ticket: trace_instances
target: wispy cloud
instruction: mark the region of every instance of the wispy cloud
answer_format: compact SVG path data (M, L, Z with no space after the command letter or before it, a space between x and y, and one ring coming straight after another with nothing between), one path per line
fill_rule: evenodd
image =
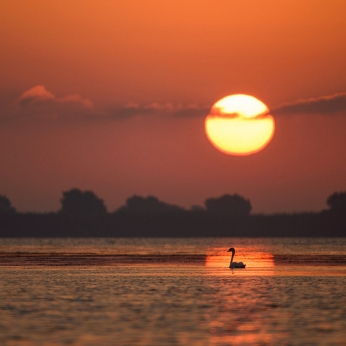
M24 92L14 103L12 110L17 116L36 116L59 117L66 117L90 114L92 112L93 106L92 102L88 99L84 98L77 94L60 97L55 96L52 92L48 91L44 86L38 85Z
M83 98L77 94L69 95L62 97L57 97L52 93L46 90L44 86L39 85L32 88L24 92L18 99L18 103L23 107L29 107L33 105L38 105L50 103L51 104L73 105L77 105L86 108L92 108L92 104L90 100Z
M197 104L148 103L146 104L140 104L131 102L121 105L116 105L110 106L105 109L96 108L89 99L84 98L77 94L58 97L42 85L38 85L24 92L9 105L6 110L4 108L0 113L0 117L10 119L32 118L57 119L86 119L92 121L112 121L129 119L140 116L169 116L185 118L186 117L193 117L206 116L210 110L210 106L201 106Z
M134 116L147 115L155 115L159 114L164 115L168 115L178 117L191 117L206 116L210 110L210 106L202 106L195 104L186 104L188 105L179 104L175 105L171 103L159 104L161 103L153 103L140 105L135 103L130 103L123 106L119 106L111 108L107 113L111 118L116 119L124 119L129 118Z
M65 119L86 119L94 121L112 121L129 119L140 116L169 116L181 118L194 117L204 117L210 113L211 109L210 105L188 104L158 103L139 104L131 102L123 105L114 105L104 109L97 109L88 98L84 98L77 94L58 97L42 85L38 85L22 93L11 105L6 112L2 110L0 116L14 119L23 118L32 118ZM274 115L297 114L325 114L325 115L342 113L346 113L346 92L337 94L325 96L315 98L303 99L283 104L270 110L270 113Z
M315 98L303 99L288 103L283 104L271 110L272 115L297 114L320 114L329 115L335 114L342 113L346 112L346 92L335 94L333 95L323 96Z

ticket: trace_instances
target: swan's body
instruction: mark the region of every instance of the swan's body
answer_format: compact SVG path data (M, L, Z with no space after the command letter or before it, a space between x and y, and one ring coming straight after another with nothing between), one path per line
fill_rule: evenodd
M232 252L232 255L230 263L229 268L233 269L234 268L245 268L246 266L247 265L242 262L233 262L233 259L235 254L235 250L234 248L230 248L227 252Z

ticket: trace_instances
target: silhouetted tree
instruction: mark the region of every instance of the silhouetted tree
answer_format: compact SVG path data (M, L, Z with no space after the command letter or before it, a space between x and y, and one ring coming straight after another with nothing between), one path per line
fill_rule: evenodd
M334 192L333 194L328 197L326 202L330 209L336 211L346 211L346 192Z
M62 206L60 212L68 214L84 214L99 215L106 214L107 210L105 205L102 199L98 198L92 191L82 191L76 188L75 188L68 191L64 191L62 199L60 200Z
M146 213L171 212L174 212L183 210L181 207L173 205L160 201L156 197L152 196L145 197L134 195L126 200L126 205L117 210L121 212L125 211L129 212Z
M204 212L205 210L205 208L199 205L192 205L190 209L192 212Z
M0 195L0 213L15 213L16 211L16 209L12 206L10 201L6 196L2 195Z
M252 208L250 201L241 196L237 194L230 195L226 194L222 196L217 198L209 198L205 200L205 205L208 212L217 213L237 215L248 215Z

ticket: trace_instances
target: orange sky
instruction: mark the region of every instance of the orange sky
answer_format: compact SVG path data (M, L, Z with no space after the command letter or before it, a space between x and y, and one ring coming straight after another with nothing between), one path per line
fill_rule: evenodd
M50 211L58 209L62 191L74 187L92 190L103 199L111 211L119 207L131 194L154 195L164 201L188 207L225 193L238 193L252 200L253 212L270 212L318 210L326 207L325 200L333 191L346 190L346 70L344 66L346 59L346 1L307 1L176 1L95 1L91 0L47 1L3 1L0 6L0 193L8 196L19 211ZM204 119L213 103L222 97L235 93L251 94L262 100L270 109L275 119L276 131L273 140L262 152L246 157L233 157L218 152L209 142L204 133Z

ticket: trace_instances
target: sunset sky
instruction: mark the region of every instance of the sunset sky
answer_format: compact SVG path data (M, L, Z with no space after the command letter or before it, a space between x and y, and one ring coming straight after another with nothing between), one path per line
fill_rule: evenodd
M55 1L37 0L25 1L1 0L0 9L0 194L8 196L18 211L55 211L59 209L62 192L75 187L93 191L106 202L109 212L117 209L132 195L153 195L166 202L183 206L202 205L206 198L236 193L250 199L254 213L266 213L320 210L326 208L326 199L332 192L346 190L346 0L326 0L235 1L227 0L131 0L125 1L63 0ZM276 131L272 140L264 150L249 156L230 156L219 151L210 144L204 132L204 121L214 103L225 96L238 93L252 95L266 104L275 120Z

